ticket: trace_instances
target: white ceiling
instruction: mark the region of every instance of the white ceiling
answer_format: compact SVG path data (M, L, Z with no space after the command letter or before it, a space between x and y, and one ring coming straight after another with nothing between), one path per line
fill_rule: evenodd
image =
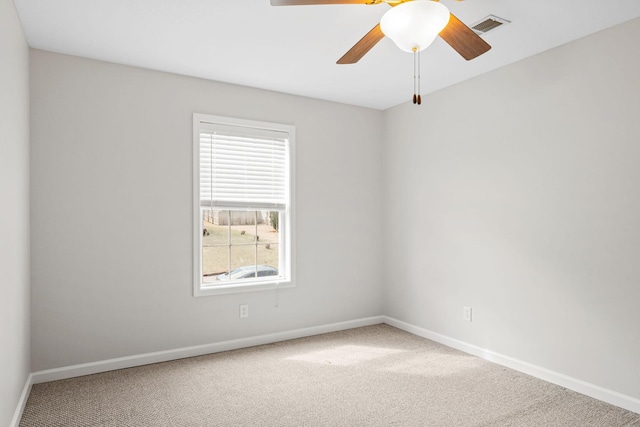
M388 9L388 5L332 5L273 7L264 0L14 0L30 46L39 49L249 86L378 109L384 109L409 101L413 93L413 56L400 50L386 37L355 65L337 65L336 61L372 27ZM513 23L485 35L485 40L494 48L482 56L468 63L439 38L421 54L423 95L623 22L640 16L640 0L468 0L464 2L441 0L465 24L471 25L490 14L507 19Z

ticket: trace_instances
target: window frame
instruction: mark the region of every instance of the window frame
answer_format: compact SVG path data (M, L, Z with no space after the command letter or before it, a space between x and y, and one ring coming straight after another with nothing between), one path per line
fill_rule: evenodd
M255 291L270 290L295 286L294 215L295 171L295 127L291 125L220 116L201 113L193 113L193 194L192 198L193 220L193 229L192 233L193 243L193 293L194 297ZM203 209L200 202L200 132L202 123L209 124L217 124L283 132L288 133L288 169L289 173L288 192L289 203L280 215L280 224L279 228L282 262L284 269L284 278L279 276L269 281L269 276L263 276L265 280L260 280L256 277L250 280L241 279L234 283L210 285L202 281L202 217ZM215 210L239 210L236 206L217 206Z

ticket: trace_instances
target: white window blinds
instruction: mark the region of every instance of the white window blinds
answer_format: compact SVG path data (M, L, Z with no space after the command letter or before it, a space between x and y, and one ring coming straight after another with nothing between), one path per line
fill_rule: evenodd
M289 202L288 151L289 137L287 132L214 123L200 123L199 157L200 161L200 206L206 208L240 208L284 210Z

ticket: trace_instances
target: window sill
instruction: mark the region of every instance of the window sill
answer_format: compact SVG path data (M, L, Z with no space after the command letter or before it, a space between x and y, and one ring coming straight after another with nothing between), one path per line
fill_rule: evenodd
M292 281L287 281L283 282L257 282L225 285L205 286L197 286L194 290L194 297L239 293L273 290L278 289L295 287Z

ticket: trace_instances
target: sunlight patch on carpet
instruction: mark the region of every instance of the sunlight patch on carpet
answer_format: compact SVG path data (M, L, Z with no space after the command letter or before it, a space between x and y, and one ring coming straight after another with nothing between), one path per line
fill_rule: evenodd
M355 345L346 345L298 355L287 358L287 360L292 360L323 364L342 366L354 365L355 364L405 352L407 350L379 347L374 347Z

